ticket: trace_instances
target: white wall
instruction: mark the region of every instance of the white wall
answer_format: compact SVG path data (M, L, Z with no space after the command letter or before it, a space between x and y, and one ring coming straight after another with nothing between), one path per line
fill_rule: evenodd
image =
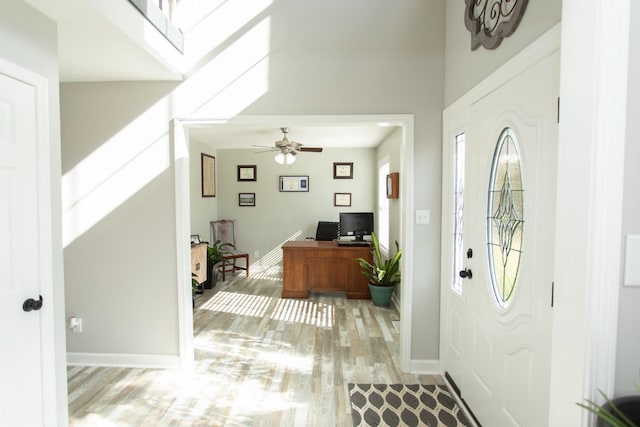
M280 257L280 245L287 240L303 240L307 237L314 237L318 221L338 221L340 211L360 211L375 212L376 182L375 149L325 149L320 153L300 153L293 165L280 165L275 162L273 153L254 153L258 150L242 150L219 149L217 153L218 173L217 172L219 218L210 219L238 219L238 247L249 252L251 263L261 261L253 257L256 250L261 258L273 251ZM309 192L279 192L279 179L280 175L303 175L309 177ZM333 162L353 162L354 179L350 180L333 179ZM237 165L257 165L257 182L237 182ZM333 206L335 192L352 193L352 204L350 208ZM238 207L238 196L239 192L256 193L256 207Z
M124 128L117 136L123 147L153 143L166 132L167 124L172 117L209 119L244 114L254 116L267 115L414 114L414 151L412 160L418 185L412 195L416 209L431 209L432 225L422 226L421 235L407 251L413 251L417 260L412 271L403 273L414 277L412 346L411 357L415 359L438 359L438 334L440 211L440 118L442 109L444 54L444 0L430 3L421 23L420 49L415 51L371 45L365 50L333 52L325 47L322 35L303 49L287 49L297 41L290 37L269 39L267 24L251 22L224 42L224 51L214 49L198 70L160 102L163 106L154 110L153 116L130 108L127 103L138 104L148 99L148 95L137 96L138 86L125 83L87 85L87 92L71 91L65 98L63 125L75 127L79 132L68 140L69 148L88 144L87 154L104 142L93 128L114 124ZM90 343L87 335L73 338L70 349L77 351L166 352L177 348L177 343L161 344L159 340L173 341L175 307L170 307L175 301L175 260L168 259L175 243L169 232L175 230L173 191L175 183L162 173L99 224L66 249L65 257L74 286L66 295L73 310L81 310L97 321L105 310L105 303L99 306L93 300L105 299L112 312L120 305L140 322L133 331L125 328L119 317L99 320L103 327ZM131 298L142 295L154 297L163 309L135 311ZM283 22L276 7L270 15L271 23ZM139 132L130 132L128 122L143 123ZM425 8L424 3L415 1L412 5L420 11ZM93 293L86 290L88 276L92 281ZM224 216L223 203L217 200L220 217ZM113 92L121 95L121 102L114 102ZM218 173L225 167L217 160ZM72 87L62 86L63 94ZM141 270L152 276L143 278ZM112 112L121 119L114 121ZM137 230L140 237L130 235ZM317 19L310 14L310 23Z
M632 25L630 29L631 33L630 43L627 118L627 130L625 156L624 199L624 207L622 228L623 244L625 235L640 235L640 189L637 184L640 180L640 170L637 166L640 162L640 124L637 119L640 115L640 26ZM629 287L621 286L620 291L616 356L615 397L638 393L640 385L640 339L637 326L640 322L640 287ZM636 2L631 2L631 14L630 23L639 22L640 16L640 5ZM624 256L621 269L624 273ZM621 253L625 254L623 246ZM623 272L621 276L624 281Z
M52 404L56 406L57 419L50 422L65 426L67 422L67 397L65 335L64 290L61 236L60 167L60 118L58 79L57 41L56 24L19 0L3 0L0 16L0 57L42 76L48 80L49 135L51 200L52 238L52 279L54 300L49 307L54 307L54 354L46 356L55 359L56 391L57 401Z
M175 83L82 83L61 85L62 151L62 174L67 186L79 190L75 203L82 209L65 208L65 216L74 219L66 228L92 220L96 223L74 236L65 238L66 244L64 251L67 316L78 316L84 319L84 332L67 335L68 352L98 354L109 353L167 355L178 355L178 319L176 281L176 255L173 181L175 176L169 162L168 123L165 110L161 120L140 119L141 114L170 91Z
M216 151L209 145L191 139L189 143L190 167L189 173L190 179L190 214L191 234L196 234L200 235L201 240L208 241L210 237L209 222L218 218L218 203L219 197L202 197L202 190L201 155L202 153L215 157L216 174L217 172L217 167L220 163L220 159L216 155ZM216 190L220 189L220 183L216 181Z
M471 51L471 39L470 32L466 29L464 21L465 1L446 1L446 40L445 93L444 102L445 106L449 105L489 75L517 53L559 22L561 18L561 8L562 2L558 0L529 1L522 20L514 34L504 39L499 47L493 50L487 50L481 46L476 51Z
M389 169L390 172L400 172L400 152L402 140L402 131L399 127L391 133L377 148L377 165L379 166L383 159L388 159L390 168ZM400 248L403 249L402 240L400 235L401 227L401 206L400 199L388 199L389 203L389 239L390 251L395 254L395 244L396 240L400 244ZM395 292L396 297L399 302L402 283L400 283Z

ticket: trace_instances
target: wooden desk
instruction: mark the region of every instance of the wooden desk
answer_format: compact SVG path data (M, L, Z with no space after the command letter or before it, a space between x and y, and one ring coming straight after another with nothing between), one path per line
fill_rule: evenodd
M354 259L361 257L371 261L371 247L339 247L335 241L289 241L282 246L283 254L283 298L308 298L310 291L346 291L347 298L358 299L369 299L370 295L367 278L361 274L360 264Z

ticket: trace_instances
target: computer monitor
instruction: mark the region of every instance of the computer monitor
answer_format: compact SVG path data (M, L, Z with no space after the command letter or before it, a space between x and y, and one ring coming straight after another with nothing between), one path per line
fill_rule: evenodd
M374 220L372 212L341 212L339 217L340 219L340 236L355 236L355 240L362 241L364 235L370 235L374 230Z

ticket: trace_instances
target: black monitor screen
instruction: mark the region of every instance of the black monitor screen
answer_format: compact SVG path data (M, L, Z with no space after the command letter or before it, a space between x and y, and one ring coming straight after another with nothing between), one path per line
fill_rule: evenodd
M355 236L356 240L363 240L363 235L370 235L374 230L374 221L372 212L340 212L340 236Z

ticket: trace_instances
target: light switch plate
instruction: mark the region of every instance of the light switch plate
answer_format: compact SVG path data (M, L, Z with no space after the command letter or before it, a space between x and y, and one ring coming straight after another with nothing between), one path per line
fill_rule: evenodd
M430 222L430 211L428 210L416 210L415 215L415 220L416 224L429 224Z
M640 287L640 235L626 235L625 255L624 260L625 265L624 270L624 286L631 286Z

